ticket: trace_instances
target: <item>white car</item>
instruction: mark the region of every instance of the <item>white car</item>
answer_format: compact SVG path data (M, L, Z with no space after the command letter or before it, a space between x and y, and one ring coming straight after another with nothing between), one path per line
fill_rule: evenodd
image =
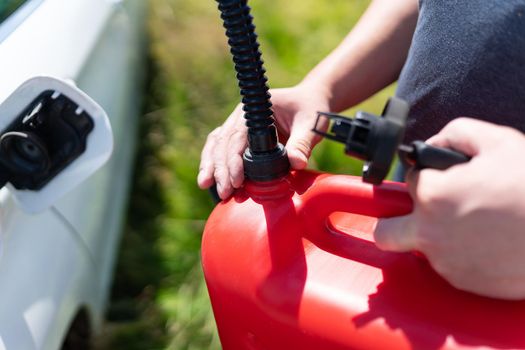
M27 214L16 205L10 192L4 187L0 193L0 349L17 350L46 349L81 349L86 347L89 337L100 330L108 296L130 181L137 118L140 110L141 78L146 0L0 0L0 104L23 82L34 76L45 75L72 81L102 106L109 116L114 136L114 150L109 162L82 184L70 191L50 208L38 214Z

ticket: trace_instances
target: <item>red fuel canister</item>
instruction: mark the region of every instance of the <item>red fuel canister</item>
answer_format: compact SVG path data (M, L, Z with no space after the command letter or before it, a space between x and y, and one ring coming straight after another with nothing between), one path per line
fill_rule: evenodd
M525 348L525 302L512 302L490 299L463 292L452 287L435 273L424 259L410 253L399 254L380 251L373 243L372 231L377 218L403 215L412 211L412 203L402 183L391 183L375 186L364 183L357 177L300 171L281 179L265 183L248 182L229 199L219 204L210 216L205 229L202 248L202 263L223 349L449 349L482 348L506 349Z

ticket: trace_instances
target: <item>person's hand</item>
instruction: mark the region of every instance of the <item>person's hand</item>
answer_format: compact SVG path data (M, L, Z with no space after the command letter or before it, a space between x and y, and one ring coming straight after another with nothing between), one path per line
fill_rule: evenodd
M302 169L306 166L314 145L321 139L311 131L315 120L317 111L329 111L328 96L320 87L306 84L300 84L295 87L271 90L273 109L281 142L286 144L286 148L292 169ZM234 190L242 185L244 178L242 156L247 146L247 130L241 104L239 104L228 118L224 124L210 133L202 151L199 172L197 181L200 188L205 189L216 183L219 196L223 199L227 198Z
M423 253L437 272L457 288L486 296L507 299L525 299L525 165L523 161L525 146L525 136L516 130L466 118L461 118L451 122L438 134L428 141L432 145L451 148L474 157L470 162L452 167L444 171L431 170L411 171L407 176L408 189L414 201L414 211L408 216L379 220L375 230L375 239L378 247L385 250L401 252L416 250Z

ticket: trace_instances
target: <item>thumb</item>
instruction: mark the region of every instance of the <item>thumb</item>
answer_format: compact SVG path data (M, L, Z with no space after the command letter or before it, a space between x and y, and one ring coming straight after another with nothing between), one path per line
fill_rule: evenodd
M314 145L315 145L315 134L311 130L311 126L306 127L301 125L297 125L297 126L293 128L287 143L286 148L291 166L294 169L302 169L306 167Z
M466 154L472 156L478 155L483 147L492 147L493 142L501 142L500 138L494 136L494 132L502 128L488 122L462 117L450 122L436 135L427 140L427 143L434 146L449 148Z
M416 249L416 233L413 214L409 214L409 215L391 218L387 218L379 219L374 230L374 236L376 244L381 250L400 252L410 251Z

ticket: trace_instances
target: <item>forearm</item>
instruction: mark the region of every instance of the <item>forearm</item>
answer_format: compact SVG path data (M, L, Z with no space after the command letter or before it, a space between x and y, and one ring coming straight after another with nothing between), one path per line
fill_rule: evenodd
M417 20L418 10L417 0L374 0L358 23L338 47L312 70L301 83L314 85L325 92L329 98L331 110L337 112L344 110L360 102L396 80L406 59Z

